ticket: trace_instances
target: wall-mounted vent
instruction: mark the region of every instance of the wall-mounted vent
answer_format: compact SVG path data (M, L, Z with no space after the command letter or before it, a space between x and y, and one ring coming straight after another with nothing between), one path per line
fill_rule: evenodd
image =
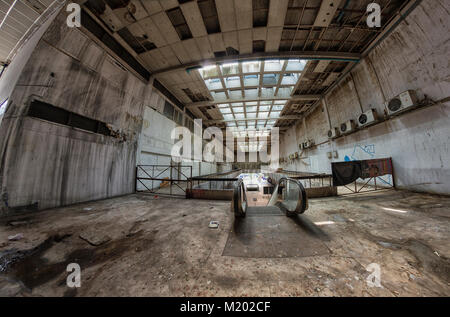
M375 109L370 109L372 110L366 111L367 112L361 114L358 118L358 126L361 127L368 126L374 124L378 121L378 117Z
M394 115L413 108L417 106L418 104L418 99L416 94L415 91L409 90L408 90L399 95L392 99L386 104L386 108L389 115Z
M341 124L340 126L340 130L341 134L347 134L352 132L355 131L356 127L356 125L354 121L352 120L350 120L346 122Z
M51 122L60 124L104 135L111 136L111 131L104 122L88 118L80 115L52 105L38 100L33 100L30 105L28 111L27 115L31 117L37 118Z
M332 129L328 131L328 138L330 139L334 139L340 136L340 130L337 128L332 128Z

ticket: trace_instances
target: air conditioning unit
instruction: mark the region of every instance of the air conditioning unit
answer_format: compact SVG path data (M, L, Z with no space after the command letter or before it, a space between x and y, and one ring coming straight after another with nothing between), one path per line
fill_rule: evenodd
M338 128L334 128L328 131L328 137L329 139L333 139L339 137L340 135L339 129Z
M352 120L350 120L346 122L341 124L340 126L340 130L341 134L347 134L353 132L355 130L356 126L355 122Z
M314 145L314 141L313 140L309 140L303 143L303 148L306 149L307 149L313 146Z
M389 115L395 115L407 110L411 109L418 105L418 99L416 94L414 90L409 90L404 92L392 99L388 102L386 104L386 108Z
M369 126L377 122L378 121L378 117L377 113L375 109L371 109L371 110L365 112L360 115L358 119L358 126L360 127Z

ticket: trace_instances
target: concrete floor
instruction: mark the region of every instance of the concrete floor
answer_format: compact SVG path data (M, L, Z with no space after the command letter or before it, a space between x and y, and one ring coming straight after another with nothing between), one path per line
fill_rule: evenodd
M15 296L436 296L450 296L450 198L399 191L385 191L361 195L310 200L310 206L305 214L295 219L277 219L294 223L309 240L298 239L298 248L306 250L312 245L324 247L324 254L296 257L282 257L260 258L222 256L229 234L234 234L234 218L230 211L230 202L172 199L138 194L51 210L4 220L0 224L0 279L0 295ZM66 265L72 261L81 265L81 288L69 289L66 285ZM370 273L365 268L372 263L379 263L381 270L381 287L370 287L365 280ZM17 241L8 241L8 236L22 232L23 238ZM219 229L208 229L209 220L219 220Z

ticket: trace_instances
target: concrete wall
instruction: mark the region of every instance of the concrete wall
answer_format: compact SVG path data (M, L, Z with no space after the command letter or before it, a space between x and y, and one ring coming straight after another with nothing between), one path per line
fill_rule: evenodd
M9 102L0 127L0 145L1 161L0 170L1 210L3 214L28 209L33 205L33 209L42 209L127 194L135 191L135 164L171 164L170 152L173 142L170 138L170 131L177 125L162 114L166 99L150 85L129 72L123 64L79 29L65 26L66 13L62 10L53 22L40 30L27 50L23 50L16 63L8 68L2 79L2 96L9 96ZM32 97L83 116L104 122L126 135L126 141L30 117L26 115ZM217 167L215 163L198 162L192 163L194 176L216 173Z
M38 203L38 209L47 208L130 193L134 191L134 179L138 136L141 129L144 105L150 103L151 91L150 86L133 75L104 50L90 39L79 29L67 27L65 23L66 12L62 11L40 40L22 71L16 85L10 95L9 104L0 127L0 183L3 212L19 207ZM30 100L33 96L43 101L81 115L107 123L126 134L127 138L125 142L115 138L85 131L26 116L26 111ZM11 67L7 72L14 71Z
M176 141L171 139L171 132L177 125L175 122L169 119L160 112L164 111L162 106L166 100L160 93L154 90L150 99L150 104L144 108L143 123L139 141L138 160L139 165L171 165L171 150ZM186 162L182 162L181 166L192 166L192 177L212 174L220 172L226 172L231 170L231 164L224 164L219 167L216 163L204 162L197 162L190 161ZM160 168L162 174L158 176L162 178L170 176L170 170L164 172L165 168ZM182 168L182 172L188 175L191 173L188 168ZM152 186L156 187L159 186L160 182L154 181ZM140 184L138 184L138 191L146 189Z
M326 139L329 127L324 103L302 122L288 130L281 141L280 154L283 158L298 150L298 144L308 138L313 138L318 146L303 153L301 159L283 165L284 169L320 173L331 173L331 161L354 160L389 157L393 158L396 185L401 188L432 193L450 194L450 102L444 102L430 107L419 109L330 142ZM426 95L436 102L449 97L450 87L450 65L448 55L450 48L450 24L449 9L447 1L424 0L399 26L352 71L352 75L345 79L326 96L325 100L328 110L331 127L338 127L342 123L351 119L356 120L361 112L374 107L382 117L384 109L384 102L409 89L415 90L421 100ZM327 152L337 150L338 158L328 159ZM386 183L392 183L392 179L385 177Z

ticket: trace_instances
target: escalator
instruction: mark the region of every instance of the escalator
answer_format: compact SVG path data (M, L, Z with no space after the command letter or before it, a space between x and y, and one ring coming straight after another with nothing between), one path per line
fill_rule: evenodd
M285 214L290 217L295 215L304 213L308 208L308 204L305 187L297 180L289 178L281 178L275 186L273 193L267 205L265 206L248 206L247 197L244 181L240 179L235 183L231 208L236 218L240 218L245 217L248 212L256 212L260 214L270 214L283 212Z

